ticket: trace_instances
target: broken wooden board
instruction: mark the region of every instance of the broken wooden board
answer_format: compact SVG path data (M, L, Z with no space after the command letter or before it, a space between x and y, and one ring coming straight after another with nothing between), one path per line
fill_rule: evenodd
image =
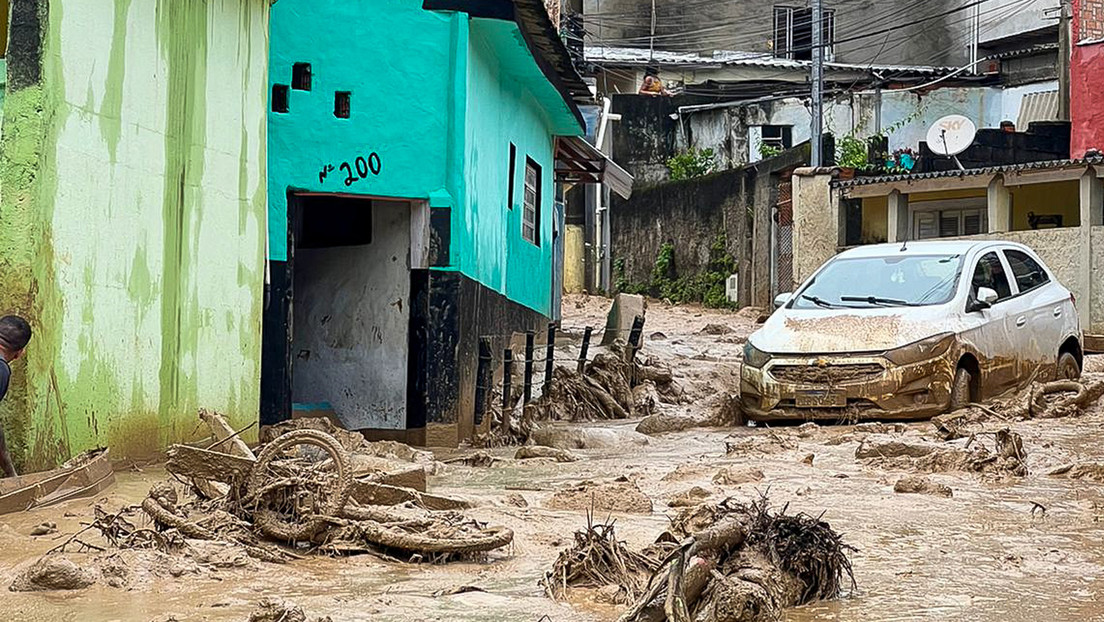
M256 462L255 460L220 452L183 445L173 445L168 449L166 468L169 472L182 477L203 479L226 483L233 483L249 476Z
M110 487L115 481L114 472L109 460L108 449L98 449L81 454L58 469L6 479L0 479L0 515L34 508L51 506L69 500L94 496Z
M421 492L427 492L427 480L426 471L423 465L398 462L373 456L361 454L352 454L349 456L354 478L359 480L376 482L393 486L411 488Z
M252 451L233 429L221 414L205 409L199 409L199 418L207 425L217 442L209 448L215 449L244 458L255 459L255 455Z
M410 502L419 507L437 511L469 509L475 505L469 501L462 499L420 492L413 489L387 485L375 482L360 480L354 480L351 487L350 499L362 505L369 505L392 506Z

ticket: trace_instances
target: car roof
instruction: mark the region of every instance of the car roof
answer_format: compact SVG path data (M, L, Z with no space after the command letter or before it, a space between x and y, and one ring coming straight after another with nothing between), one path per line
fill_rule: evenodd
M879 257L909 255L967 255L971 252L990 247L1003 247L1026 248L1019 244L998 240L927 240L923 241L910 241L903 243L889 243L865 245L850 249L842 253L837 257L846 258Z

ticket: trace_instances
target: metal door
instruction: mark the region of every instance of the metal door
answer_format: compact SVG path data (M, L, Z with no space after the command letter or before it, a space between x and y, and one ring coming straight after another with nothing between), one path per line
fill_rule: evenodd
M780 183L778 189L778 197L775 207L772 211L771 236L771 301L780 293L792 292L795 288L793 266L793 218L792 179L787 176Z

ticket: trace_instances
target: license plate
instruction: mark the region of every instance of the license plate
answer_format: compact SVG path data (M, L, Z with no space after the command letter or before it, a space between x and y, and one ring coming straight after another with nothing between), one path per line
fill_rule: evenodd
M795 405L800 408L813 408L817 407L826 408L838 408L846 406L846 395L842 392L826 390L808 390L798 392L795 397Z

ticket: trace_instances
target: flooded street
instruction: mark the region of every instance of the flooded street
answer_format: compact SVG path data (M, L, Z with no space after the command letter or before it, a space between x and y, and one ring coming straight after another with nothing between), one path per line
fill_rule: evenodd
M598 483L625 477L652 502L652 512L614 513L618 535L636 549L652 543L678 512L668 501L697 485L715 502L730 495L748 501L767 494L774 508L823 516L851 547L856 588L838 600L788 610L785 621L965 620L1013 622L1104 619L1104 547L1099 520L1104 514L1104 487L1097 481L1048 475L1063 464L1104 463L1104 412L1097 407L1083 417L986 424L987 430L1007 427L1022 436L1029 474L1025 477L987 472L925 473L933 483L950 487L951 496L896 493L893 484L916 471L854 457L860 443L877 432L908 441L938 442L932 424L694 429L649 437L648 445L624 442L601 448L573 450L579 461L513 460L515 446L485 450L500 461L482 468L451 463L443 474L429 477L429 491L474 500L469 516L515 530L514 544L479 561L435 565L394 561L367 554L343 558L313 557L280 566L251 560L184 570L150 552L146 562L127 554L133 578L126 589L99 584L72 592L0 592L0 609L8 621L90 621L246 620L260 598L275 594L302 607L309 619L393 621L614 621L624 607L599 603L589 591L576 591L570 603L547 599L539 582L587 519L585 510L550 509L555 493L587 481ZM653 355L667 362L694 402L683 406L663 405L664 414L707 414L725 393L735 391L742 340L754 327L753 318L735 314L653 305L648 310L643 356ZM21 568L76 532L98 504L109 510L140 502L152 484L164 480L167 472L157 466L119 472L117 485L99 498L0 518L0 581L9 585ZM605 302L578 300L565 303L565 332L604 324ZM57 522L57 534L30 537L30 531L45 520ZM637 421L586 424L631 433ZM442 462L472 452L463 449L437 453Z

